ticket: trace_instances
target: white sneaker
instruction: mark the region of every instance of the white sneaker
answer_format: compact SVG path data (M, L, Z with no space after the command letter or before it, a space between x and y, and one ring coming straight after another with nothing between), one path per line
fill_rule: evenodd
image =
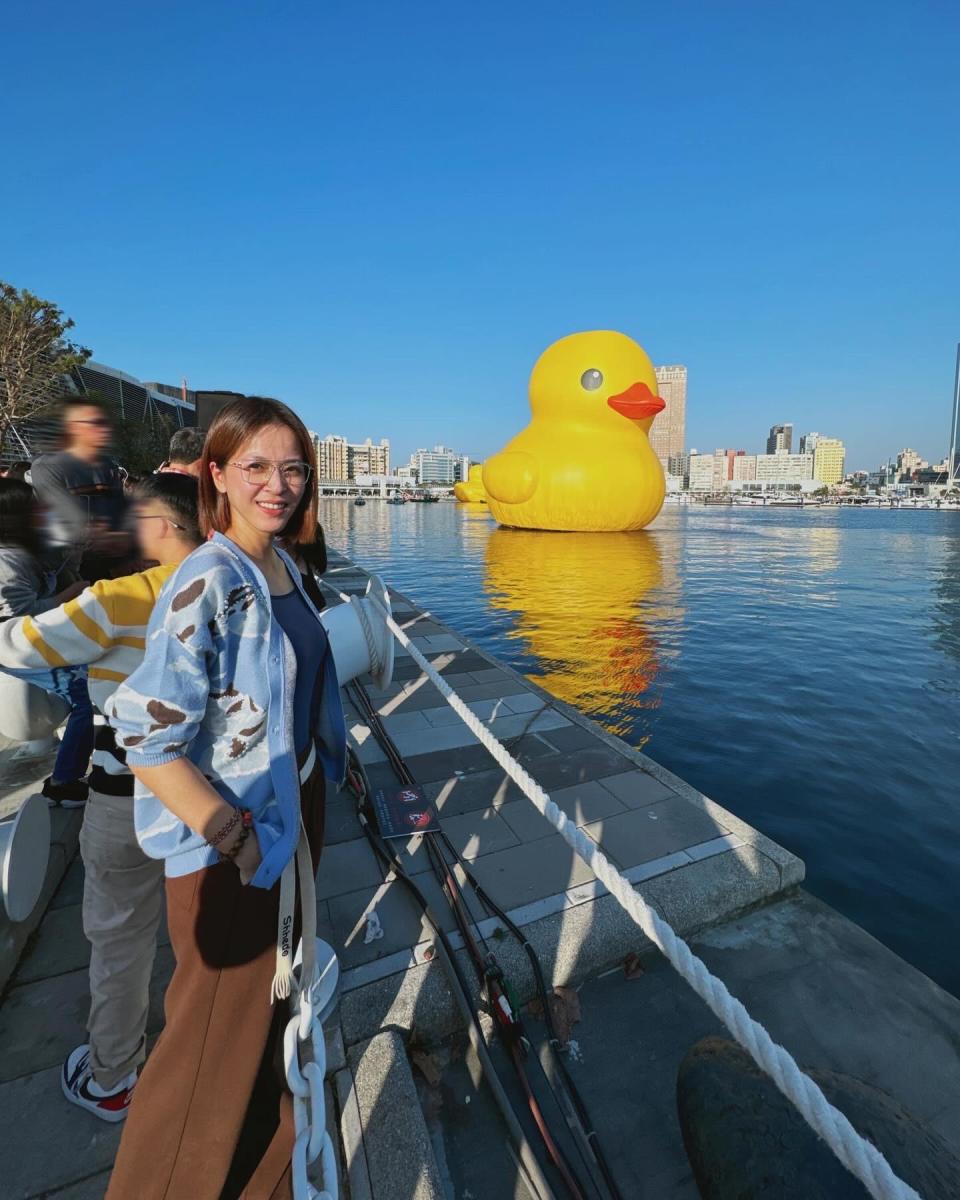
M135 1070L111 1091L105 1091L95 1082L89 1060L90 1044L82 1044L69 1054L63 1065L61 1076L61 1084L64 1095L73 1103L88 1110L104 1121L115 1123L125 1119L138 1076Z

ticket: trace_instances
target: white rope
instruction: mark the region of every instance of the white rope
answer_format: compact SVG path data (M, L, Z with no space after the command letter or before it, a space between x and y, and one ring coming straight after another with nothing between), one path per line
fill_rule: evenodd
M920 1200L919 1194L896 1175L877 1148L860 1136L843 1113L831 1105L815 1082L802 1072L788 1051L774 1041L761 1024L752 1019L744 1007L619 872L586 834L582 833L449 686L391 617L387 617L388 628L485 748L583 860L649 938L797 1109L815 1132L828 1144L843 1164L863 1183L875 1200Z

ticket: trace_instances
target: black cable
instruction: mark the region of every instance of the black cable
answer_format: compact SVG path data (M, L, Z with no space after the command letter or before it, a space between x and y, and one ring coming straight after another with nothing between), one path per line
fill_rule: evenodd
M563 1045L558 1035L540 962L535 950L521 930L490 896L475 877L445 832L441 831L440 836L456 859L468 882L489 912L500 920L525 951L530 962L543 1012L553 1057L583 1129L584 1135L592 1150L605 1182L614 1200L622 1200L622 1196L617 1186L582 1097L570 1073L564 1058L559 1052Z
M445 832L441 830L436 836L442 840L462 870L467 881L477 897L490 913L498 918L524 950L531 965L549 1039L549 1048L581 1127L583 1136L589 1146L613 1200L623 1200L584 1102L561 1052L563 1045L558 1035L540 962L535 950L519 928L483 888ZM365 688L356 682L352 685L359 702L381 747L387 755L395 772L403 782L416 786L416 781L392 740L386 732Z
M408 888L420 907L436 938L440 957L450 976L449 980L456 1002L473 1028L471 1041L477 1052L485 1076L515 1142L520 1161L533 1191L543 1200L554 1200L553 1192L532 1150L515 1113L487 1049L479 1016L447 935L433 914L425 897L413 880L390 852L381 836L375 832L365 813L360 809L359 816L365 835L375 854L392 873ZM358 763L361 779L365 778ZM360 791L367 790L362 783Z
M425 834L428 856L435 875L448 896L457 926L476 969L480 985L489 991L488 973L464 914L469 908L455 874L440 852L438 842L444 844L482 904L501 921L523 947L531 964L548 1034L548 1047L558 1070L564 1091L580 1127L579 1133L600 1173L613 1200L623 1200L604 1156L584 1102L559 1051L562 1045L558 1036L540 963L535 951L516 925L482 888L445 832ZM364 687L355 681L351 686L370 727L399 780L407 785L416 786L416 780L387 732ZM576 1179L573 1169L561 1148L555 1146L535 1112L534 1117L558 1169ZM515 1058L514 1062L532 1110L536 1102L520 1063ZM537 1064L556 1103L560 1104L554 1085L537 1058ZM487 950L488 962L494 961L477 922L470 917ZM495 1001L487 995L491 1009L495 1009ZM577 1145L582 1157L583 1148Z

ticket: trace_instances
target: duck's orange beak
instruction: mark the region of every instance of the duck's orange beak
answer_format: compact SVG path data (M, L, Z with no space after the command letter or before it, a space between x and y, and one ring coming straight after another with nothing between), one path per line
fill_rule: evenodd
M652 418L665 408L665 402L651 391L646 383L637 382L623 392L608 398L607 404L622 415L633 420L642 420Z

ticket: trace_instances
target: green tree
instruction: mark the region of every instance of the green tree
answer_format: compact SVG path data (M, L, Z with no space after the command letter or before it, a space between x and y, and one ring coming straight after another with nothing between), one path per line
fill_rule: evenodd
M47 408L62 388L62 376L89 358L90 351L64 338L64 334L75 325L73 320L65 317L58 306L31 293L0 280L0 454L2 454L11 425L26 420Z
M153 413L147 415L142 422L124 419L119 404L97 392L93 391L87 393L90 397L105 405L110 413L113 426L111 454L130 474L143 475L151 473L167 458L170 440L177 427L167 417Z

